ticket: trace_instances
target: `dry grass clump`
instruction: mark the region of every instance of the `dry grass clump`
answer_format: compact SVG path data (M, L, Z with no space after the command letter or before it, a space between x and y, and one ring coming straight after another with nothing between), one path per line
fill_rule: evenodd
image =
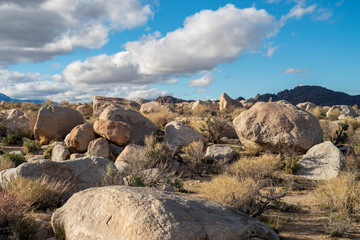
M204 157L205 153L204 152L204 145L202 142L198 141L194 141L187 146L183 147L183 149L182 149L184 153L183 159L187 162L192 172L196 173L200 173L202 169L203 162L202 161Z
M327 116L328 119L332 121L338 120L339 116L341 115L341 111L339 109L335 109L330 112L329 113Z
M1 159L0 160L0 171L11 168L14 168L15 167L15 163L10 159L5 158L5 159L3 158Z
M248 109L244 108L236 108L228 114L230 119L230 120L234 120L237 116L239 116L240 113Z
M203 117L205 118L211 116L216 115L216 114L218 110L216 107L216 109L212 106L209 104L199 104L198 106L191 110L192 114L191 114L192 116Z
M4 191L13 196L18 200L16 201L21 201L25 205L37 209L55 208L59 206L62 202L62 198L66 193L69 188L69 184L63 182L52 180L46 177L41 178L37 179L32 179L21 177L17 177L17 178L8 183L4 188Z
M11 226L15 224L29 209L29 206L25 204L13 194L5 190L0 190L0 226Z
M229 205L237 209L240 209L244 212L248 212L253 202L257 198L257 194L260 189L259 183L253 179L247 178L241 181L235 176L224 174L215 177L209 182L203 183L201 190L201 195L206 198L211 200Z
M231 173L241 179L252 178L252 179L261 180L265 178L271 178L275 177L275 173L281 169L282 164L280 158L274 155L264 155L257 157L242 158L230 166L230 173Z
M225 129L226 125L226 121L218 117L208 117L201 125L201 127L199 129L200 131L204 136L207 140L208 142L215 143L215 144L219 143Z
M244 153L248 156L259 156L262 150L263 149L254 143L250 142L245 142L243 143L243 147Z
M324 119L326 116L326 112L328 111L324 108L320 106L318 106L313 109L307 111L316 117L316 118L320 119Z
M348 216L358 215L360 212L360 201L359 197L360 193L360 184L357 179L358 175L359 174L348 172L347 173L343 173L337 177L323 182L318 185L315 192L317 201L324 207L329 210L330 213L337 212L339 215L340 220L344 220L348 218Z
M144 113L144 116L151 120L159 131L165 131L165 128L166 124L174 120L177 116L177 115L178 114L165 111L160 111L162 112Z

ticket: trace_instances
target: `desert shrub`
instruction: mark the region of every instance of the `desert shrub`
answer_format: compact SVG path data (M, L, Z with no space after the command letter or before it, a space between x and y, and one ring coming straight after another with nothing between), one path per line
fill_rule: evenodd
M40 107L36 104L32 102L25 102L21 104L20 110L23 112L34 111L38 111Z
M327 116L328 119L332 121L338 120L338 119L341 114L340 110L339 109L335 109L330 112L329 113Z
M131 177L130 182L130 186L137 187L144 187L146 186L144 178L142 174L140 173L134 173Z
M120 175L118 171L117 171L110 165L109 165L106 170L102 183L103 186L107 186L118 185L122 184L122 180Z
M340 216L338 213L334 212L335 213L330 213L330 214L327 221L328 221L325 227L325 232L331 236L332 237L345 237L347 233L350 229L351 225L351 221L350 219L343 216Z
M25 142L24 141L23 148L24 152L26 153L30 153L32 154L37 152L41 149L41 145L39 141L35 140L29 140Z
M149 113L143 114L152 121L158 130L163 131L165 131L165 128L166 124L174 120L177 115L178 114L163 111L159 112Z
M282 163L282 168L286 173L290 174L294 174L297 169L299 163L301 159L300 157L295 150L295 149L287 147L283 147L279 148L279 155L281 159Z
M360 201L359 197L360 191L360 185L357 179L358 175L354 173L348 173L350 172L341 174L337 177L323 182L318 185L315 192L317 201L323 206L329 210L329 213L333 212L337 212L341 218L345 219L349 216L354 215L358 215L360 212Z
M281 220L278 218L273 218L262 216L260 216L259 219L261 221L264 223L273 230L277 233L279 233L281 231L282 227Z
M203 184L200 192L202 197L218 202L226 204L251 216L255 217L259 217L269 206L273 202L283 196L275 192L274 188L271 189L265 192L260 191L261 187L260 182L251 178L247 178L239 179L238 177L226 174L224 174L215 177L210 181Z
M25 204L19 199L16 196L16 195L5 190L0 190L0 226L5 227L10 227L15 225L17 221L19 221L25 213L29 210L29 206Z
M159 168L166 169L170 167L171 159L174 154L174 150L170 148L166 145L155 140L157 139L153 136L146 136L145 139L145 146L140 150L135 152L137 154L132 154L132 158L126 161L130 166L131 172L134 174L149 168Z
M204 145L202 142L198 141L194 141L187 146L183 147L184 155L183 157L184 159L188 164L192 172L198 173L201 171L203 163L202 161L204 157Z
M49 178L44 177L37 179L31 179L22 177L18 177L5 185L4 190L11 194L15 196L18 201L20 201L27 206L33 207L37 209L56 208L62 203L62 198L66 193L69 188L69 184L63 182L47 179Z
M263 155L259 157L254 157L242 158L230 166L230 173L236 176L241 179L250 178L258 180L261 180L265 178L273 178L276 171L280 170L281 166L281 162L280 158L274 155Z
M0 171L11 168L14 168L15 166L14 162L9 159L7 159L1 158L0 161Z
M242 112L246 110L246 108L236 108L228 114L230 119L228 120L233 120Z
M17 221L15 226L13 230L13 236L16 238L14 239L23 240L34 240L36 239L35 235L36 231L36 221L33 219L29 217L25 217L21 218Z
M215 143L215 144L219 143L226 125L226 122L220 118L218 117L208 117L201 126L200 129L200 133L201 131L206 138L207 138L208 142Z
M349 125L346 121L344 122L340 122L337 127L337 128L333 130L332 134L330 135L330 139L333 144L335 145L344 144L348 139L348 133Z
M243 147L244 153L248 156L259 156L259 154L260 154L262 150L261 147L260 147L254 143L250 142L244 142Z
M6 153L2 155L2 159L0 160L1 162L5 161L3 162L11 161L14 165L14 167L16 167L25 162L26 162L26 160L24 156L14 153Z
M52 144L48 146L45 150L43 154L43 158L46 159L51 159L52 153L52 151L55 146L56 145Z
M199 104L199 105L192 110L191 109L192 115L193 116L194 116L206 118L210 116L213 116L217 114L217 109L215 110L211 105L203 104Z
M8 146L21 145L22 143L22 136L19 134L11 134L7 135L8 136L2 138L2 141L3 145Z
M349 138L349 143L350 145L353 149L357 157L360 157L360 129L357 129Z
M316 118L320 119L324 119L326 116L326 112L328 111L324 108L320 106L318 106L313 109L307 111L316 117Z
M172 158L174 154L174 150L171 149L166 145L162 143L156 141L156 138L153 136L149 136L145 137L145 142L144 155L147 163L147 167L145 169L157 167L166 168L169 166L171 158Z

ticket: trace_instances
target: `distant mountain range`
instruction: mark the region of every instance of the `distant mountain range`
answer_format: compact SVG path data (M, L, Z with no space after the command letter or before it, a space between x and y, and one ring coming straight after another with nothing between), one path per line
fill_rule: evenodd
M287 89L276 94L259 94L253 98L249 99L256 102L259 101L263 101L268 102L271 98L273 102L274 101L285 100L295 105L299 103L306 102L311 102L317 105L323 106L344 105L350 105L352 106L356 104L360 107L360 95L351 95L341 92L334 91L318 86L298 86L293 89L289 90ZM191 102L186 100L180 99L170 96L164 96L158 97L155 101L162 103L170 103ZM9 101L20 102L27 102L42 103L44 100L23 100L13 99L5 95L0 93L0 101L11 102ZM239 97L235 100L242 100L245 98Z
M11 101L16 102L33 102L37 104L40 103L45 102L42 100L25 100L13 99L4 94L0 93L0 101L11 102Z
M293 89L289 90L285 90L280 92L276 94L259 94L255 97L249 100L258 101L269 101L271 97L272 101L285 100L295 105L299 103L306 102L311 102L317 105L323 106L344 105L350 105L352 106L356 104L360 106L360 95L351 95L341 92L334 91L318 86L298 86Z

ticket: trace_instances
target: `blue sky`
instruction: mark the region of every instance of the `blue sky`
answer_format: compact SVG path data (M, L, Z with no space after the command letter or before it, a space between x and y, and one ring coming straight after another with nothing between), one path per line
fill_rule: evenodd
M131 99L139 97L154 98L160 95L170 95L184 99L218 99L224 91L234 98L241 96L247 98L253 97L258 93L274 93L301 85L319 85L333 90L346 92L350 94L360 94L360 49L358 45L360 41L360 2L355 0L312 1L308 0L261 0L257 1L189 0L174 1L150 0L13 0L0 0L0 92L13 98L24 99L51 99L57 101L65 100L79 102L88 102L96 95L121 97Z

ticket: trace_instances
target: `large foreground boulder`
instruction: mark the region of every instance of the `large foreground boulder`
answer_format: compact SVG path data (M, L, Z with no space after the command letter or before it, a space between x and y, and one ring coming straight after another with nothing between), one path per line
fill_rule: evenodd
M36 139L43 141L43 144L52 140L64 139L69 132L76 126L85 122L80 112L72 108L54 105L45 105L40 108L38 113L34 129L34 134Z
M144 143L145 136L152 135L156 134L156 126L147 118L141 114L135 111L131 110L114 107L107 107L102 113L99 118L101 120L106 120L119 121L127 123L130 129L132 134L130 143L136 144L143 145Z
M55 162L48 160L42 160L34 162L23 163L16 168L7 169L0 172L0 187L18 176L35 179L40 178L45 176L58 181L67 181L70 185L69 194L92 187L100 186L103 182L108 167L110 167L117 171L115 165L107 159L98 157L89 157L89 156L61 162Z
M165 132L164 143L174 148L185 146L195 141L199 141L203 142L203 135L200 133L187 126L185 126L182 122L178 121L173 121L168 123L165 127Z
M301 176L315 180L327 180L332 178L337 177L344 165L344 156L340 150L332 143L328 141L314 146L313 146L300 161L297 169L296 174Z
M138 110L140 109L140 104L136 103L136 102L121 98L113 97L94 96L93 101L93 115L95 116L99 116L102 112L104 110L109 106L121 108L132 108Z
M220 204L197 198L163 191L152 188L141 188L122 186L111 186L107 187L89 189L75 194L60 208L52 215L51 224L56 232L62 230L66 233L66 239L72 240L76 239L119 240L136 240L140 239L155 240L161 239L166 240L181 240L185 239L198 240L259 239L270 239L275 240L280 238L268 226L242 213Z
M293 148L298 151L305 152L313 146L322 142L322 130L317 118L309 113L285 101L279 101L277 102L258 102L248 110L242 112L233 121L236 131L242 143L250 142L253 144L272 150L285 147L289 148Z

